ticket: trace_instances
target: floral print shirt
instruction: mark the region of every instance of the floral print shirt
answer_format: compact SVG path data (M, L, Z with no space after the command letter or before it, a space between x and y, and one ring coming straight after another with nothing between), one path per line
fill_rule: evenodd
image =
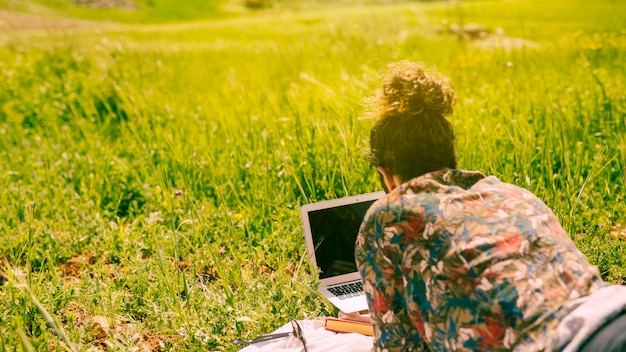
M608 285L602 281L598 271L575 246L551 210L532 193L522 188L501 182L495 176L485 177L482 173L458 170L443 170L416 178L400 186L373 204L366 215L356 242L356 261L363 279L371 317L375 327L374 346L375 351L401 351L554 350L562 344L557 333L561 317L558 312L569 302L590 294Z

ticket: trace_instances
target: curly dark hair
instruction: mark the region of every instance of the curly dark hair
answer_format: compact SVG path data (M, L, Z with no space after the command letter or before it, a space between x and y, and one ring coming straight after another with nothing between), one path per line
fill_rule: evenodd
M370 105L369 114L377 119L370 133L370 150L367 157L372 167L383 167L392 174L396 175L404 182L427 173L439 170L456 168L455 137L452 126L445 116L452 114L456 96L450 82L446 77L426 71L423 65L415 62L402 61L388 66L382 87L375 96L369 99Z

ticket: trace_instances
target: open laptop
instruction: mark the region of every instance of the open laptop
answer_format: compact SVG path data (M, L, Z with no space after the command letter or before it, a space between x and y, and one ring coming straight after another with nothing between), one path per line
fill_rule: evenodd
M301 206L301 216L307 248L307 252L311 261L318 267L320 284L317 290L342 312L349 313L367 310L368 306L363 290L361 277L356 267L354 255L355 243L357 235L365 214L373 202L385 195L383 191L308 204Z

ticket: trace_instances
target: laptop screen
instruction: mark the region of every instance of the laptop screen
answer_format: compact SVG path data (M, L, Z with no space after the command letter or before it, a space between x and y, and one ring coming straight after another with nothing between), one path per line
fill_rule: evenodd
M354 254L356 238L358 234L360 226L368 209L375 200L368 200L361 202L312 211L308 213L312 238L315 249L315 255L317 264L320 270L320 279L355 272L357 271Z

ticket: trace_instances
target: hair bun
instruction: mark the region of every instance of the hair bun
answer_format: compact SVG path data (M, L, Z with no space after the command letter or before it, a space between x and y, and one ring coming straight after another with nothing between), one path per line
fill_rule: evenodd
M443 117L452 114L456 96L451 84L447 78L433 73L426 72L421 64L413 62L403 61L389 65L382 90L378 93L378 110L377 114L379 119L394 116L439 116Z

